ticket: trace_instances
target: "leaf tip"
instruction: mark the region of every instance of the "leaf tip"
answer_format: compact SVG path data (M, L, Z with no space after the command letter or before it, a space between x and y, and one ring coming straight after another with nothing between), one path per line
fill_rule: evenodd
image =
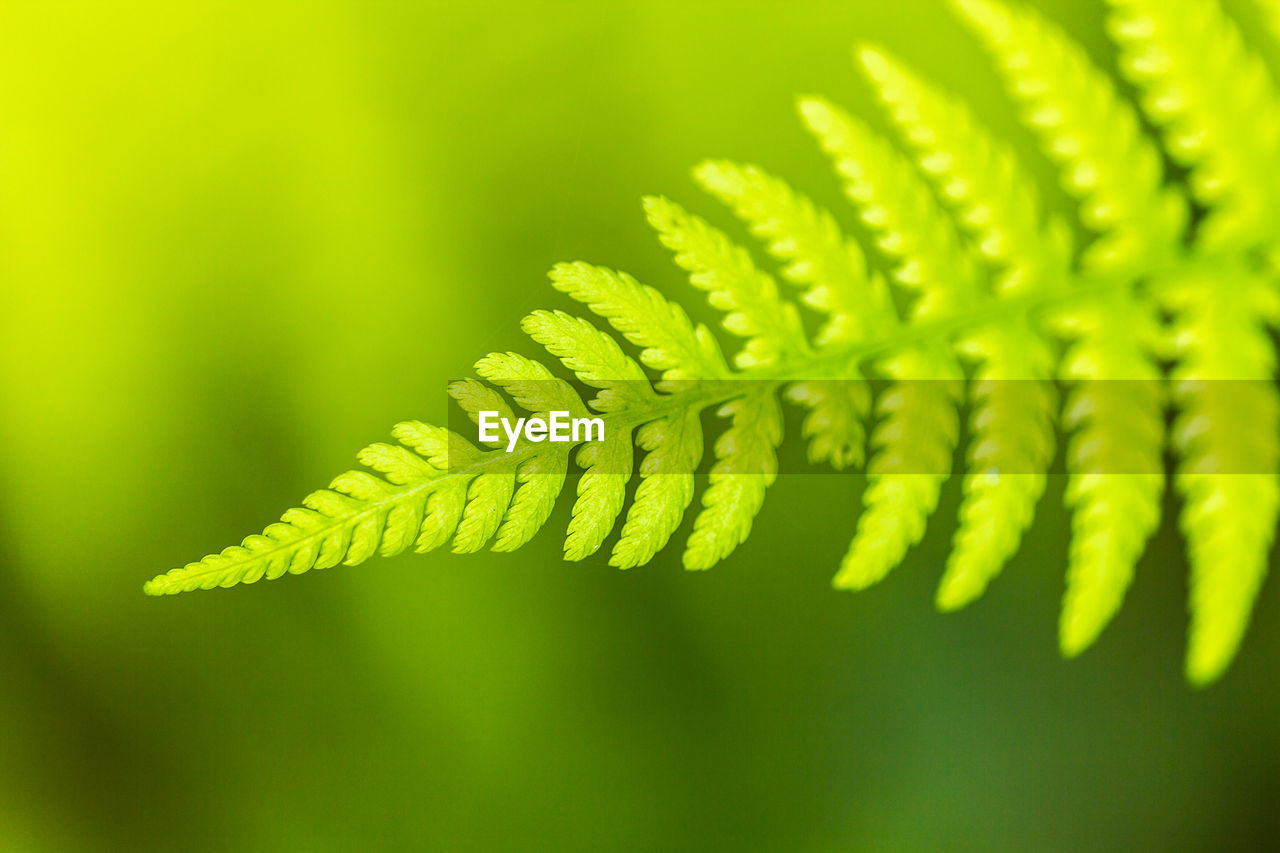
M964 583L954 578L943 577L935 594L935 606L938 611L944 613L956 612L966 607L981 596L982 589L974 590L971 584Z
M802 95L796 97L796 106L797 110L806 123L811 127L819 125L832 113L832 105L823 97L815 95Z
M997 19L1001 10L1000 4L987 0L949 0L950 4L958 13L979 25L989 25Z
M164 596L172 591L167 573L161 574L144 583L143 588L144 594L155 597Z
M1197 688L1204 688L1216 681L1223 675L1234 657L1237 642L1223 643L1221 637L1206 637L1193 631L1187 653L1185 668L1185 677L1189 684Z
M879 80L894 71L894 64L885 51L876 45L867 43L856 46L854 52L856 60L870 77L874 80Z
M1062 657L1069 660L1077 657L1090 647L1096 639L1100 629L1094 629L1082 620L1070 618L1064 613L1059 623L1059 632L1058 641L1059 651Z

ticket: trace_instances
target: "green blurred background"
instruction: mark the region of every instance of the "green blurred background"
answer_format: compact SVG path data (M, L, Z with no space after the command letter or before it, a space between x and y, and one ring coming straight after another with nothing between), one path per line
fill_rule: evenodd
M688 168L707 155L750 160L782 173L849 218L822 159L793 118L792 95L818 91L865 112L870 104L848 55L856 39L877 40L973 98L981 115L1026 144L974 42L937 0L812 2L254 3L4 3L0 18L0 850L211 849L692 850L1169 849L1280 844L1279 599L1269 583L1238 661L1222 683L1198 693L1181 680L1186 565L1169 521L1143 563L1126 607L1095 649L1067 664L1054 651L1067 534L1057 482L1025 547L982 602L957 616L936 616L931 598L951 532L954 488L921 548L882 586L855 598L827 587L854 525L857 477L784 476L772 491L751 541L712 573L684 574L675 548L632 573L559 560L565 505L533 544L513 555L408 556L225 591L147 600L143 580L257 531L403 418L443 419L446 383L489 349L523 348L517 321L531 307L568 307L544 282L553 261L578 258L615 265L697 303L644 226L638 196L663 191L729 224L690 184ZM1109 64L1096 2L1041 3Z

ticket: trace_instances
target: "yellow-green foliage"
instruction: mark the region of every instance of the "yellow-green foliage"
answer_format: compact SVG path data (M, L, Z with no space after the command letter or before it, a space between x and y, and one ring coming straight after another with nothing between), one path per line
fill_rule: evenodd
M870 246L843 233L837 217L759 167L712 160L696 168L695 179L733 214L779 266L775 277L721 229L666 198L645 199L648 222L741 345L726 358L720 337L655 289L613 270L576 262L555 267L551 282L613 330L562 312L534 311L522 328L596 396L588 400L543 364L515 353L491 354L449 392L463 412L564 411L607 420L606 440L582 445L521 442L512 450L473 444L449 430L409 421L392 430L398 444L373 444L358 456L368 470L347 473L244 543L154 578L145 589L154 595L238 584L447 543L457 552L518 549L545 524L575 462L581 471L564 553L574 561L611 546L611 564L626 569L648 562L678 530L697 493L705 411L726 418L683 556L686 568L710 569L746 540L776 473L785 399L803 407L810 462L866 469L864 508L834 585L859 590L883 579L922 536L951 469L968 411L966 463L954 546L936 595L939 609L959 609L980 596L1016 551L1036 512L1061 433L1073 529L1059 632L1061 652L1072 657L1093 643L1120 607L1147 541L1159 523L1166 481L1179 492L1191 577L1188 679L1206 684L1227 668L1247 628L1280 516L1280 402L1271 332L1280 317L1280 171L1280 90L1241 27L1213 0L1112 0L1111 27L1136 104L1062 31L1030 10L987 0L955 0L954 7L990 54L1016 109L1076 204L1083 245L1074 245L1069 224L1045 214L1041 188L1014 148L988 131L962 101L876 47L860 47L858 61L897 133L892 141L821 97L801 98L800 115L833 164ZM1163 468L1166 445L1178 459L1171 478ZM1165 173L1166 157L1186 171L1186 180ZM808 335L801 308L812 311L816 335ZM1278 49L1270 34L1258 34L1258 45ZM891 274L873 273L867 254Z

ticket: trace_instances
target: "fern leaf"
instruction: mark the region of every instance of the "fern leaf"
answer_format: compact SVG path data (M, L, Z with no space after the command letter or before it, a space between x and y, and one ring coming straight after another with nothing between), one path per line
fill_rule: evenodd
M1052 457L1054 442L1051 414L1055 399L1045 381L1051 374L1052 354L1045 340L1022 317L968 334L959 344L961 352L979 363L973 418L974 441L968 455L973 471L966 476L954 548L937 594L939 609L954 610L977 598L1017 548L1045 486L1044 468ZM941 198L955 211L958 223L971 234L988 263L1003 270L996 294L1001 297L1058 283L1068 274L1070 245L1061 227L1048 229L1042 223L1033 181L1024 174L1011 151L995 142L964 107L925 83L877 49L864 48L858 53L862 65Z
M385 476L388 481L396 485L402 485L431 476L434 472L428 461L404 447L380 443L376 443L367 447L358 454L358 461L363 465L377 471Z
M330 567L344 561L349 565L359 564L382 546L384 554L393 554L411 545L416 523L425 539L419 541L419 549L443 544L434 531L442 524L451 536L459 521L452 502L433 499L465 485L450 481L446 473L450 460L474 458L479 452L458 437L412 421L395 428L396 437L422 457L423 466L410 465L386 452L387 445L376 445L362 455L388 469L399 483L381 480L363 472L349 472L336 478L329 489L317 491L304 499L302 507L288 510L279 522L221 552L154 578L144 587L148 593L158 595L246 583Z
M871 463L863 513L854 540L832 584L839 588L860 589L880 581L921 537L928 519L936 508L941 485L946 480L958 436L958 420L954 410L959 405L961 372L952 353L937 349L916 349L895 355L879 365L889 376L906 381L889 390L878 405L883 421L872 436L876 454ZM924 181L907 160L878 139L868 129L825 101L805 98L800 105L802 115L844 178L846 190L883 252L900 263L894 279L921 294L912 311L913 323L960 312L983 298L980 277L957 232Z
M883 394L877 406L882 419L873 434L872 445L877 449L868 469L868 483L856 535L832 583L836 588L860 590L880 581L903 559L907 550L921 539L928 519L937 506L941 485L947 478L959 433L958 408L962 393L961 374L952 358L913 350L884 364L888 374L904 378Z
M494 551L513 551L526 544L549 518L566 478L567 456L554 450L536 454L518 467L516 479L518 487L499 528L493 546Z
M490 473L483 473L474 478L467 489L464 508L452 547L453 552L458 554L473 553L483 549L498 531L509 508L516 489L516 471L512 469Z
M800 317L794 305L782 298L772 277L758 270L745 250L733 244L722 232L665 198L649 197L643 200L647 216L665 246L674 251L677 264L690 273L692 284L707 292L710 305L727 313L722 322L729 333L748 339L746 346L733 360L741 368L775 364L785 353L805 353L808 347Z
M670 302L653 288L641 284L626 274L579 262L556 265L549 276L556 289L585 304L595 313L607 321L631 343L641 348L640 361L648 367L661 371L664 380L707 379L725 376L729 372L719 346L711 332L703 324L694 325L681 307Z
M464 379L450 383L448 390L450 397L454 399L472 422L478 425L480 411L497 412L501 418L514 419L515 415L505 399L494 389L474 379ZM500 437L486 443L483 439L477 439L487 446L498 446L503 442ZM362 464L370 464L361 459Z
M754 519L762 507L766 490L775 480L777 472L776 449L782 438L782 414L774 393L766 388L754 391L721 407L719 415L731 418L731 425L715 442L716 462L711 471L710 484L703 496L703 510L698 516L684 554L684 567L695 570L708 569L727 556L748 537Z
M996 141L960 102L929 85L881 50L864 46L857 56L906 141L919 155L919 165L932 180L941 198L956 211L958 224L974 238L984 260L1005 272L996 291L1011 292L1045 284L1044 279L1060 280L1070 268L1071 239L1060 221L1049 228L1042 222L1042 205L1032 178L1023 170L1012 150Z
M980 355L981 364L973 392L972 440L968 455L970 470L964 481L960 519L948 565L938 589L936 601L940 610L957 610L980 596L1018 547L1046 485L1046 472L1055 447L1052 415L1056 407L1056 394L1046 379L1051 375L1052 353L1046 342L1026 325L992 329L967 341L967 347Z
M633 463L632 434L630 430L616 430L602 442L585 445L577 452L576 461L586 470L578 482L577 495L564 548L566 560L577 561L597 552L613 528L625 505L627 485L631 478Z
M1280 180L1271 168L1280 152L1280 91L1214 0L1111 0L1126 72L1144 93L1143 106L1191 180L1198 224L1189 229L1188 198L1165 172L1159 141L1145 134L1135 109L1071 39L1033 12L988 0L953 0L994 58L1023 118L1059 171L1093 240L1077 260L1064 224L1044 215L1038 191L1009 146L981 126L969 109L877 48L858 55L905 143L905 154L826 100L801 99L801 116L827 153L879 254L893 266L889 282L868 271L864 248L842 233L833 216L780 179L751 166L705 162L694 176L756 236L805 304L824 316L816 344L809 343L796 308L746 250L672 201L646 198L645 210L660 239L744 345L729 366L713 333L655 290L619 272L579 262L555 267L551 284L605 321L618 336L562 311L535 311L523 329L595 396L588 401L542 363L515 353L493 353L476 363L478 378L452 383L449 394L467 415L568 412L607 424L600 439L545 442L529 428L480 447L447 430L410 420L358 455L364 469L346 473L243 543L155 578L145 586L153 595L243 583L451 543L456 552L517 549L546 524L574 458L582 471L564 548L571 561L597 553L626 515L608 561L621 569L645 564L669 543L694 498L706 409L728 419L684 554L685 567L704 570L730 555L748 536L776 474L783 427L779 396L806 408L802 431L811 461L861 467L871 431L864 509L833 585L857 590L883 579L922 537L957 452L960 410L970 404L970 433L957 530L936 598L941 609L955 609L979 597L1019 546L1044 489L1058 426L1069 434L1066 456L1072 535L1059 631L1062 654L1073 657L1093 643L1117 612L1162 510L1165 378L1171 378L1178 413L1171 436L1192 575L1186 676L1201 685L1223 673L1245 634L1280 518L1280 400L1271 327L1280 326ZM636 447L643 454L633 501L626 507ZM1068 386L1065 411L1057 415L1054 378ZM868 377L889 382L873 406Z
M479 360L474 366L478 375L505 390L524 410L542 415L555 410L568 411L575 415L587 415L587 409L574 389L539 362L516 353L492 353Z
M1065 499L1072 512L1072 533L1066 586L1059 625L1059 642L1062 653L1073 658L1091 645L1120 608L1133 576L1134 568L1159 521L1164 482L1161 452L1164 420L1159 368L1150 354L1157 332L1154 312L1130 299L1115 298L1057 319L1058 330L1071 341L1060 374L1071 386L1062 425L1072 433L1067 452L1068 481Z
M584 383L602 390L589 404L597 412L618 412L653 404L654 393L641 366L626 355L613 337L601 331L588 321L562 312L535 311L522 321L522 330L555 356Z
M818 345L861 340L875 329L897 324L897 317L887 287L880 277L869 275L862 249L843 235L832 216L780 180L754 167L722 162L705 162L695 170L695 178L710 192L727 205L764 241L771 256L784 264L783 279L805 288L802 302L829 316L818 337ZM842 388L822 380L794 385L787 398L809 409L802 432L810 441L809 457L813 462L828 461L838 470L863 461L864 424L870 412L870 396L867 387L857 382L838 383Z
M435 480L428 495L416 545L417 552L427 552L443 545L457 530L465 507L468 485L466 477L444 478L436 472L447 472L455 466L459 471L482 462L483 454L455 433L417 421L411 421L395 425L391 434L403 445L425 458L431 471L423 474L420 480L407 479L398 485L410 486L415 483ZM410 504L416 499L412 493L406 497Z
M1176 485L1186 500L1181 522L1188 541L1191 570L1191 622L1186 676L1195 684L1216 679L1234 655L1250 619L1253 603L1268 568L1268 558L1280 512L1280 396L1274 384L1275 354L1269 337L1254 315L1250 296L1257 282L1244 272L1215 274L1213 290L1187 282L1169 293L1169 305L1176 311L1174 393L1180 416L1171 437L1180 459Z
M588 321L560 311L535 311L526 317L521 328L534 340L542 344L582 381L595 387L609 387L619 382L629 381L647 384L647 378L640 366L627 356L611 336L601 331Z
M542 445L510 473L479 475L472 488L475 495L465 510L458 537L469 531L468 520L473 511L478 519L476 537L464 543L477 548L494 535L493 551L513 551L524 545L545 523L564 484L567 472L567 450L550 443ZM494 353L480 360L475 366L478 375L506 390L522 408L544 417L552 411L567 411L572 416L586 416L589 411L572 387L538 362L515 353ZM500 525L490 533L495 515L500 519Z
M785 182L753 166L741 166L727 162L704 162L694 172L700 184L733 210L765 244L770 255L783 264L782 278L805 289L801 301L829 317L818 337L818 345L861 339L871 330L895 317L891 299L883 281L868 272L865 256L858 244L844 237L831 214L790 188Z
M613 550L610 564L625 569L645 564L665 546L679 525L694 495L694 471L703 456L703 437L697 410L688 410L645 424L637 433L637 445L647 453L640 466L641 481L632 506L627 515L620 538Z
M655 403L656 398L642 369L624 353L613 338L585 320L560 312L535 311L521 324L525 332L556 356L586 384L603 389L590 405L597 411L606 413L630 410ZM595 553L612 530L625 504L626 490L632 471L632 430L614 428L602 442L583 445L577 452L576 461L586 471L578 481L577 496L564 548L566 560L577 561Z
M1081 202L1080 214L1083 225L1100 235L1083 256L1084 267L1099 273L1163 264L1176 252L1186 224L1186 205L1180 194L1165 187L1161 154L1143 132L1133 107L1118 94L1112 81L1089 60L1080 46L1034 12L988 0L953 0L996 60L1011 95L1021 105L1023 122L1040 137L1045 153L1060 167L1063 188Z
M466 506L468 492L467 483L456 481L443 483L428 497L424 515L416 546L418 552L425 553L441 546L453 536L459 525Z
M1168 151L1176 161L1192 169L1191 187L1198 201L1212 209L1204 229L1204 243L1211 248L1255 239L1275 229L1280 186L1272 168L1280 155L1280 96L1263 61L1246 47L1239 28L1226 14L1217 0L1109 0L1114 10L1111 29L1122 50L1122 71L1146 92L1141 104L1153 122L1164 129Z
M832 381L816 380L793 384L787 391L787 400L805 407L808 411L802 426L802 435L809 439L808 458L811 463L828 463L837 470L853 467L861 467L864 461L865 425L871 410L871 393L868 384L856 378Z
M864 125L823 99L805 97L799 104L804 120L833 161L848 194L868 228L877 235L877 245L889 256L900 262L893 276L898 283L919 293L912 316L919 319L951 314L969 305L980 291L981 281L971 259L959 239L958 233L911 164Z

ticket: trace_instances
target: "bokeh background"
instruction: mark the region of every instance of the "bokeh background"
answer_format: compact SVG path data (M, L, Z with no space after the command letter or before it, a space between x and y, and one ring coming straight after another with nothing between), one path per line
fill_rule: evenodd
M446 382L490 349L530 349L516 327L526 309L568 306L544 282L552 262L579 258L617 266L698 304L643 223L638 197L664 191L727 226L730 221L692 187L688 168L707 155L753 161L785 175L851 220L825 164L794 118L792 95L819 91L865 113L871 104L849 58L855 40L877 40L972 98L984 118L1026 144L976 45L941 2L347 2L7 3L0 7L0 848L7 850L515 850L1186 849L1280 844L1280 598L1270 582L1238 661L1222 683L1197 693L1181 680L1186 565L1170 521L1144 559L1126 607L1095 649L1067 664L1054 651L1067 533L1057 482L1022 552L981 602L957 616L935 615L931 599L952 530L953 487L925 542L883 586L854 597L827 587L854 524L858 477L784 476L772 491L751 541L712 573L684 574L677 547L631 573L559 560L567 504L533 543L515 555L408 555L230 590L147 600L143 580L259 530L403 418L444 419ZM1041 5L1109 65L1099 3L1059 0Z

